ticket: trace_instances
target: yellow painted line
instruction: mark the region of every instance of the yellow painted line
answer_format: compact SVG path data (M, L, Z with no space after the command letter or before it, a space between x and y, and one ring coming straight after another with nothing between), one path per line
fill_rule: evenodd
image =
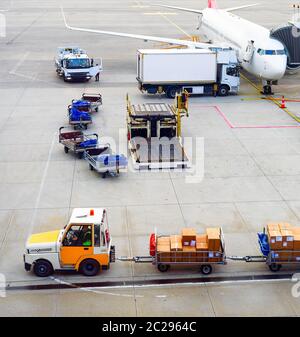
M291 117L299 123L300 123L300 118L298 117L289 110L290 109L284 108L286 109L281 109L284 111ZM261 91L258 86L245 76L241 74L241 77L244 79L253 86L256 90L260 92ZM280 108L281 108L281 101L277 101L277 100L271 97L265 100L272 102Z
M192 39L192 36L185 31L179 26L170 19L163 14L159 12L158 12L164 19L170 23L176 28L184 34L191 39Z

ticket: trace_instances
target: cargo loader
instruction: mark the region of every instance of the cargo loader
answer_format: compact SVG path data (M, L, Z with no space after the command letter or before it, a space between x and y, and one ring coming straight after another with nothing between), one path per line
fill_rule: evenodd
M177 92L185 91L192 95L203 95L226 96L230 94L237 94L239 91L240 83L239 64L237 58L236 51L229 49L220 49L215 50L205 49L175 49L171 50L157 49L142 49L137 51L137 78L139 90L144 93L153 94L165 94L169 98L175 98Z
M188 116L188 95L185 91L176 95L175 104L173 105L159 102L155 103L133 104L132 105L127 94L127 128L128 146L131 156L133 164L133 168L137 170L178 169L183 169L190 168L191 164L184 149L181 135L182 117Z

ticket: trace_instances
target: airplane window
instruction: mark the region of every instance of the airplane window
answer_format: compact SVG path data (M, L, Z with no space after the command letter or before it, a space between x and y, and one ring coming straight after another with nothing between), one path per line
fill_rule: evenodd
M276 55L276 51L274 50L266 50L265 53L265 55Z
M277 51L277 55L286 55L286 54L285 50L277 50L276 53Z

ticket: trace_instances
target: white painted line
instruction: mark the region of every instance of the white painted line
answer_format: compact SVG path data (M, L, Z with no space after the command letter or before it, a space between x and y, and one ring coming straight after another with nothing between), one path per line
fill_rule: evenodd
M28 52L27 51L19 61L9 73L10 74L16 74L17 71L24 62L29 55L30 53Z
M29 227L28 234L29 236L32 232L34 227L34 223L36 219L37 212L40 202L42 194L45 184L46 179L48 172L49 167L55 141L57 136L57 132L55 132L53 136L50 148L48 154L47 160L43 174L39 190L34 207L34 210L30 225Z
M121 297L133 298L140 297L138 298L142 298L145 296L139 295L123 294L106 292L104 291L94 290L100 288L85 288L79 287L71 283L58 279L59 278L50 277L52 280L60 284L63 284L71 287L75 290L89 292L102 295L107 295ZM67 289L65 290L69 290L71 289ZM121 286L120 289L122 288Z
M178 15L177 13L173 12L146 12L142 14L145 15L174 15L174 16Z

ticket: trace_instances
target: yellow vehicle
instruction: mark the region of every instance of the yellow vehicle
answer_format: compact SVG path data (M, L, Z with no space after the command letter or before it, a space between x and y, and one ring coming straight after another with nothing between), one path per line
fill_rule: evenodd
M30 235L27 241L24 256L25 271L33 271L38 277L46 277L51 275L56 270L73 270L78 271L87 276L96 276L100 270L109 269L111 262L115 262L115 248L112 244L112 239L110 235L107 219L107 213L105 209L99 208L95 209L83 208L76 208L73 212L69 222L62 231L60 230Z

